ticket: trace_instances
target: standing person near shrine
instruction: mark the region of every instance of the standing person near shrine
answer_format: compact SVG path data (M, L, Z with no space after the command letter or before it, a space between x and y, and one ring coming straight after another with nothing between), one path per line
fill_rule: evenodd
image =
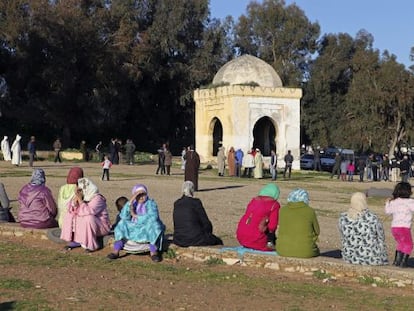
M256 148L256 153L254 159L255 164L254 173L254 178L259 179L263 178L263 156L259 148Z
M219 176L223 177L224 176L225 166L225 162L226 158L225 154L225 150L224 146L220 145L218 149L217 157L218 175Z
M36 156L36 149L35 136L31 136L30 140L27 147L29 155L29 166L32 167L33 167L33 163Z
M276 180L277 178L277 155L274 150L271 150L270 162L269 167L270 173L272 177L272 180Z
M171 168L172 164L173 156L170 150L168 145L166 145L164 152L164 162L166 173L167 175L171 175Z
M99 141L97 145L95 147L95 151L97 156L97 160L101 162L104 160L104 156L103 149L102 141Z
M200 158L193 145L191 145L185 156L186 160L184 177L184 181L192 181L194 185L194 191L198 191L198 177L200 165Z
M61 142L59 138L58 138L54 141L53 146L53 147L55 154L54 162L57 163L57 162L61 163L62 161L60 155L60 151L61 153L62 146Z
M246 177L251 178L252 173L255 166L254 155L253 150L254 152L254 148L252 148L246 155L243 159L244 172L243 176Z
M293 161L294 159L291 153L291 150L288 150L287 154L284 157L285 166L284 171L283 177L286 178L286 174L288 171L288 178L291 178L291 173Z
M241 177L242 175L242 169L244 154L243 152L240 148L236 150L235 155L236 174L237 177Z
M228 173L229 177L233 177L236 176L236 165L235 152L234 147L230 147L227 157L228 165Z
M134 163L134 153L136 149L136 147L132 140L133 139L127 139L126 143L124 147L126 156L126 161L129 165L133 165Z

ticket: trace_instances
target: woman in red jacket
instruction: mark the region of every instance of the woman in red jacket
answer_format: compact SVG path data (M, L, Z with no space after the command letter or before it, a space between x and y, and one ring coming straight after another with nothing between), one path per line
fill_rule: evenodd
M259 194L250 201L246 209L245 213L240 220L238 226L236 234L239 242L242 246L253 249L263 251L273 251L275 243L275 232L277 228L280 205L278 201L280 191L278 187L273 183L264 186L260 191Z

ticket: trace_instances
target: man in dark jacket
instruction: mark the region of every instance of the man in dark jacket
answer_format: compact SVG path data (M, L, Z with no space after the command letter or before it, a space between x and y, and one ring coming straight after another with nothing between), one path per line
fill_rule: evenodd
M222 240L213 234L213 227L203 207L202 202L198 199L193 197L194 189L194 184L190 181L184 181L182 188L183 195L181 198L174 202L173 219L174 226L173 243L181 247L196 246L219 245L223 244Z

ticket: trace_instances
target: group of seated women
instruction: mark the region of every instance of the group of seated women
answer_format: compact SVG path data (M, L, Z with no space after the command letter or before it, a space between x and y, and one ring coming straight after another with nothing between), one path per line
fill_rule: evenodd
M79 167L74 167L69 170L66 182L59 190L57 205L50 190L46 185L45 172L41 168L34 169L30 182L20 190L18 200L20 204L18 218L21 226L29 228L42 228L61 227L61 239L67 241L66 250L81 247L90 253L103 247L102 237L109 234L113 228L115 240L112 251L108 256L109 260L120 258L120 251L133 243L146 246L151 258L155 263L161 261L160 253L163 248L165 226L159 216L157 203L151 198L145 185L137 184L132 189L130 198L120 197L117 201L119 212L116 224L111 228L106 199L91 180L83 176L83 170ZM306 190L298 188L290 192L287 197L287 204L282 207L279 202L280 190L274 182L264 186L249 203L236 228L236 238L242 246L259 251L276 251L280 256L307 258L320 255L317 242L320 231L315 211L309 205L309 195ZM349 263L377 265L386 264L388 260L383 228L377 216L368 210L366 195L358 192L352 195L349 211L341 214L339 221L340 234L343 246L342 251L342 258ZM190 181L185 181L182 186L182 196L174 202L173 217L174 232L173 243L181 247L196 246L222 245L223 241L213 233L213 227L200 199L194 197L194 184Z

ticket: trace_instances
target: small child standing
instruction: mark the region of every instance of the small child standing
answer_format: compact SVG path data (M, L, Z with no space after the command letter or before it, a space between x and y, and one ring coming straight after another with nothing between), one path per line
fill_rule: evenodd
M112 165L112 163L109 159L107 155L104 156L104 160L101 164L103 168L102 179L103 181L104 179L105 175L108 182L109 180L109 171Z
M395 187L393 193L393 198L387 200L385 206L385 213L393 216L391 224L391 232L397 244L393 265L402 267L404 268L408 266L408 260L413 248L413 244L411 230L412 215L414 211L414 199L410 198L412 191L410 183L406 182L400 182Z
M355 170L355 166L353 162L354 161L350 161L347 167L348 177L348 181L353 181L353 178Z

